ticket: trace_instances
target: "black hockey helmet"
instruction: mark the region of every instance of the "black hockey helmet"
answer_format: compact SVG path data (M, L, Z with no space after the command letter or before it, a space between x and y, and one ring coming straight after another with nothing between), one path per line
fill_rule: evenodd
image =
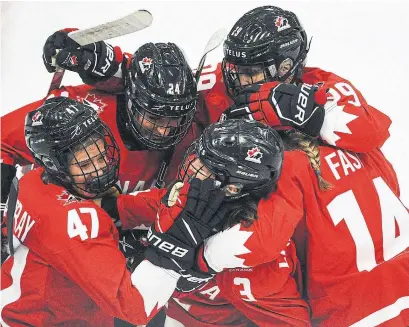
M298 18L293 12L272 6L262 6L249 11L238 20L229 33L224 43L224 59L222 65L222 69L225 86L230 96L236 96L239 91L248 84L265 82L274 80L291 82L300 77L302 73L309 48L306 34ZM244 75L249 76L243 85L239 77ZM263 73L254 81L252 76Z
M182 180L190 180L195 177L203 179L211 177L215 179L221 188L225 188L226 193L233 199L240 198L250 194L259 198L267 196L272 190L280 175L283 161L283 144L279 135L271 128L257 121L237 120L228 120L207 126L201 137L193 143L185 155L180 169L178 178Z
M82 197L94 197L110 189L118 181L120 156L118 147L108 126L100 120L94 108L66 97L55 97L46 100L41 107L27 114L25 122L25 135L26 143L37 163L43 167L52 180L74 193L78 193L78 189L91 195L78 194ZM72 172L73 164L77 170L76 174ZM83 182L78 182L79 178Z
M147 43L139 48L134 55L125 80L126 88L126 124L136 140L149 149L156 150L161 150L169 148L181 141L190 127L196 110L197 88L193 74L181 50L174 43Z

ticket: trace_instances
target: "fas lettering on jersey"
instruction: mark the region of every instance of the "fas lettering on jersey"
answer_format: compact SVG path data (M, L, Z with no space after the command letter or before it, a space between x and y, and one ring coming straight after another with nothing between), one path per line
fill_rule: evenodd
M353 173L363 167L362 163L356 154L350 153L350 152L339 149L325 156L326 163L327 163L336 180L338 180L342 177L347 176L351 173Z

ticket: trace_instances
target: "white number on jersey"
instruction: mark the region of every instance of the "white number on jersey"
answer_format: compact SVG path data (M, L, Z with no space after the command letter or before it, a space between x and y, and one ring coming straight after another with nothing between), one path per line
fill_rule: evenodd
M251 289L250 280L246 278L235 277L234 280L234 284L237 285L243 285L243 290L240 291L240 293L242 297L243 300L248 302L252 302L256 301L256 300L252 294Z
M354 100L350 100L347 102L357 107L361 106L358 96L352 86L344 82L339 82L334 85L334 86L337 90L333 89L335 88L330 88L328 89L328 93L330 93L332 97L329 99L337 104L341 97L340 92L343 96L347 97L348 96L352 96Z
M215 72L217 68L217 64L211 64L206 66L205 66L202 71L197 85L197 91L207 90L212 88L215 85L216 81L216 76Z
M89 238L88 233L87 235L88 230L86 226L82 222L79 214L77 209L73 209L68 212L67 229L69 237L73 238L80 235L81 240L85 240ZM96 210L93 208L80 208L79 211L82 214L90 214L91 218L91 233L90 238L96 238L98 235L99 226L99 222Z
M352 190L350 190L335 197L327 207L335 226L337 226L343 219L350 232L356 247L356 262L359 271L370 271L377 266L375 255L375 247L360 207ZM383 259L386 261L394 257L409 247L409 214L407 210L381 177L378 177L373 180L378 196L381 209L383 241ZM400 235L396 236L396 230L395 222L399 229Z

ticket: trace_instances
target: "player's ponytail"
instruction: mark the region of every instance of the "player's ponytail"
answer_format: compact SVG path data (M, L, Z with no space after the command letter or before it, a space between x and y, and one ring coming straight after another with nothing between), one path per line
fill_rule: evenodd
M290 133L284 138L286 145L293 149L299 149L306 153L310 162L310 164L315 173L317 177L319 186L321 190L326 191L332 189L333 185L324 179L321 174L320 156L320 152L319 145L317 139L311 137L299 132L295 131L295 132Z

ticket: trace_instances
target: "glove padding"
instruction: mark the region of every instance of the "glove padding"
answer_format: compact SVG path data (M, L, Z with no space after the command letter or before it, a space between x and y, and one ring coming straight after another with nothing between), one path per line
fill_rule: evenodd
M148 240L149 246L145 253L146 258L155 265L178 272L182 272L191 268L195 263L195 252L204 240L217 230L221 228L223 219L226 212L226 208L222 206L225 195L223 191L215 186L214 179L207 179L203 181L196 178L190 183L185 206L182 205L181 196L173 202L177 203L173 207L168 207L170 195L174 190L168 189L169 195L164 196L165 203L162 203L159 209L157 222L152 225L148 233Z
M68 38L68 33L78 30L77 28L66 28L56 32L49 36L46 41L43 47L43 62L46 68L49 73L55 72L56 68L55 64L53 64L52 58L57 54L57 50L67 48L71 48L75 49L81 46L69 37Z
M43 49L43 60L46 67L49 72L55 72L55 65L65 69L78 73L84 83L92 85L99 82L103 82L114 76L123 60L123 55L121 49L110 45L103 41L98 42L83 46L82 47L68 36L68 33L77 29L65 29L55 33L48 38ZM52 57L55 56L55 64L53 66Z
M187 293L199 288L208 283L215 275L215 273L207 273L200 271L196 269L190 269L177 272L181 275L177 283L176 289L177 291Z
M277 129L283 129L294 128L306 134L314 137L318 136L323 123L325 114L324 105L327 99L325 90L308 84L287 84L275 82L269 82L261 85L253 85L243 89L240 93L234 100L235 104L230 107L222 114L221 119L244 119L257 120Z

